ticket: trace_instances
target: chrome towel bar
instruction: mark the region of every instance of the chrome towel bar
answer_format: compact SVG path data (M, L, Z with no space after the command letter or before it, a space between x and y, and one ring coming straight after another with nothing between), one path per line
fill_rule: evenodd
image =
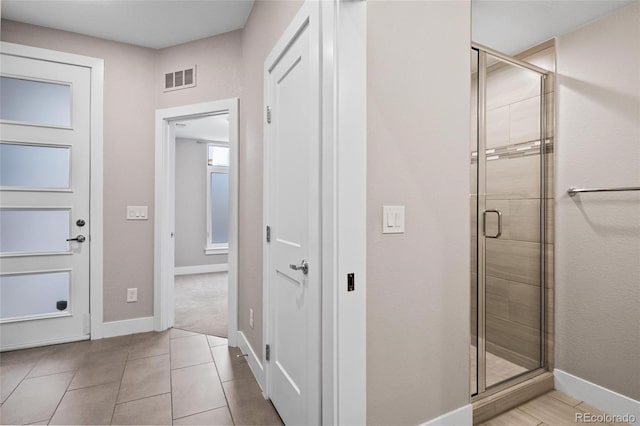
M633 191L640 191L640 187L633 187L611 188L596 189L588 188L582 188L570 187L567 191L568 195L572 197L579 193L588 192L612 192Z

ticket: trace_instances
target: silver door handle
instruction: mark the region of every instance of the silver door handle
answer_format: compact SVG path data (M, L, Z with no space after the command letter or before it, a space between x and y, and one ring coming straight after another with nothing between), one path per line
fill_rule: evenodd
M308 274L309 266L308 262L305 260L303 260L300 265L291 264L289 265L290 269L295 270L301 270L305 276L306 275Z
M76 241L80 243L84 242L86 239L86 237L82 235L79 235L75 238L68 239L65 241Z
M485 210L483 213L483 236L487 237L488 238L498 238L501 236L502 232L502 215L500 211L495 209L488 209L490 210ZM486 214L488 213L496 213L498 216L498 229L497 234L492 236L486 234Z

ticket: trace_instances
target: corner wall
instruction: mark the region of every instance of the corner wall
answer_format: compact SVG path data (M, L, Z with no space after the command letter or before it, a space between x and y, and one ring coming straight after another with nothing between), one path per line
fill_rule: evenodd
M367 6L367 97L368 148L367 199L367 424L419 424L469 404L470 303L469 298L469 198L470 32L470 5L468 1L444 2L370 1ZM406 205L406 232L402 234L381 234L383 205Z
M640 401L640 370L637 365L640 347L640 192L580 194L571 199L565 192L570 186L605 188L640 185L640 4L636 3L558 39L557 50L557 140L555 201L556 205L556 365L558 369Z

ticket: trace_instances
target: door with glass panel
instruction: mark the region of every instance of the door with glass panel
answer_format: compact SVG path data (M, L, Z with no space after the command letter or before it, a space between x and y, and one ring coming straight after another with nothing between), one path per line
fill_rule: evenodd
M1 57L0 118L0 348L6 350L89 338L89 242L90 234L89 209L90 161L90 68L10 55L3 53Z
M472 50L472 129L470 153L471 175L471 301L471 374L471 395L478 395L507 386L544 366L544 299L545 193L544 184L546 151L550 146L545 137L545 75L534 67L505 56L478 48Z

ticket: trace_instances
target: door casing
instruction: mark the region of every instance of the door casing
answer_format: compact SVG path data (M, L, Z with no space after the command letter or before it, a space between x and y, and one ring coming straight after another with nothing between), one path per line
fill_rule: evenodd
M90 207L89 220L91 228L88 240L90 255L89 265L90 295L89 306L91 323L90 332L92 340L103 338L103 97L104 63L103 59L96 58L6 42L0 42L0 50L5 54L19 57L30 58L84 67L89 68L91 77L90 90L90 196L89 203ZM9 349L24 349L34 345L28 344L15 347Z
M175 263L174 240L171 236L175 228L175 138L170 137L170 122L177 120L225 112L229 112L229 135L230 157L229 180L229 238L228 261L228 345L235 347L237 343L238 295L238 119L239 110L237 98L221 100L156 110L155 185L154 262L154 330L161 331L173 326L174 322L174 293L173 288Z

